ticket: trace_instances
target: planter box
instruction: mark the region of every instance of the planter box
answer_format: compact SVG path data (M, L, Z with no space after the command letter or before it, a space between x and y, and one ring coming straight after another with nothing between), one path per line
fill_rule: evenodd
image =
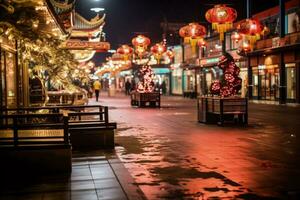
M71 128L69 129L71 142L73 149L77 150L78 149L114 149L115 145L114 140L115 128L95 127L81 127L77 128Z
M232 120L236 121L237 119L239 123L248 124L248 102L247 98L231 97L226 98L214 97L200 97L202 98L198 98L198 121L204 123L216 123L222 125L223 125L224 121Z
M12 173L21 175L25 173L28 174L38 174L61 173L71 173L72 167L72 150L70 145L54 145L50 146L32 146L10 147L0 147L0 160L1 158L0 174L1 176Z
M146 93L132 92L131 95L131 104L132 106L145 107L160 107L160 93L158 92Z

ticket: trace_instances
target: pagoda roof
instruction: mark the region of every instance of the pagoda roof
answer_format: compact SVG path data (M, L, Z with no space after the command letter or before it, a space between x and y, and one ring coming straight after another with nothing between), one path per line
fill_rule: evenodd
M69 13L73 11L75 3L75 0L72 0L70 4L68 1L69 0L64 0L64 2L59 1L55 0L50 0L51 3L55 11L55 13L59 15L60 14Z
M93 18L90 21L81 16L80 14L76 13L75 14L75 19L73 29L75 29L83 31L93 31L98 29L98 31L100 27L104 25L104 20L106 16L105 14L100 18L98 14Z

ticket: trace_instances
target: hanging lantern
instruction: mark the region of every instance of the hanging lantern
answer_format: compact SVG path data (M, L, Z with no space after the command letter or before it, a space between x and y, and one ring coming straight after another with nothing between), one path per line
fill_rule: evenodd
M242 35L237 32L233 32L231 36L231 39L237 43L242 39Z
M247 52L248 53L250 51L251 51L250 45L246 42L243 42L242 46L238 49L237 53L240 55L245 56Z
M190 23L189 25L182 28L181 28L179 32L180 36L184 37L185 43L188 39L190 44L191 44L193 53L197 52L196 51L196 48L197 42L203 38L206 34L206 28L203 26L197 23Z
M270 34L270 29L266 26L265 25L262 31L261 35L264 37Z
M198 39L197 45L202 48L206 47L206 45L207 45L205 40L203 38L199 40Z
M174 56L174 52L172 50L168 50L165 52L166 56L168 56L171 60Z
M239 33L245 35L250 44L250 49L253 50L255 42L258 40L259 40L263 30L263 26L258 20L252 19L246 19L239 24L237 28Z
M122 55L123 55L125 61L128 60L128 59L133 52L133 50L130 46L126 45L123 45L117 49L117 53L121 54Z
M137 53L140 58L141 59L147 48L150 43L151 43L149 38L146 37L142 35L138 35L138 36L132 39L132 43L135 48L135 52Z
M211 23L212 23L212 29L217 31L220 35L220 40L223 41L224 39L224 33L233 27L233 21L235 21L237 17L237 13L236 10L230 7L226 7L228 6L222 4L218 5L215 5L214 8L208 10L205 15L207 21Z
M179 33L180 37L184 38L184 43L187 44L191 41L190 40L188 29L188 26L183 26L185 27L180 28Z
M155 44L155 45L151 47L151 51L154 55L159 65L161 57L163 53L165 53L167 49L166 48L165 46L159 43Z

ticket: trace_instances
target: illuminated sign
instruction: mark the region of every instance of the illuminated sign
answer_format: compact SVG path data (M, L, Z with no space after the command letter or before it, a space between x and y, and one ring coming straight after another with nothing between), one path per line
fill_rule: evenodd
M73 40L69 40L62 44L61 48L72 50L95 50L98 52L107 52L110 48L110 43L106 42L95 42L89 41Z
M153 72L156 74L161 74L170 73L170 69L168 68L152 68Z
M211 58L209 59L204 59L200 60L200 65L206 65L210 64L217 63L219 62L219 58Z

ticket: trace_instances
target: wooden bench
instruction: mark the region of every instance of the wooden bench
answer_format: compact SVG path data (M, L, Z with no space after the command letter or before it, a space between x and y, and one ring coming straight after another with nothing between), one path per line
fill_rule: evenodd
M108 107L97 105L82 105L80 106L59 106L51 107L53 106L27 108L11 109L6 109L5 113L21 113L25 114L37 112L41 111L45 111L49 113L60 113L68 117L68 126L72 145L73 149L84 148L114 148L114 135L116 128L116 123L109 123ZM57 119L58 121L63 119Z
M43 172L41 173L58 172L71 172L71 164L72 152L69 137L68 124L68 119L61 114L12 114L8 115L0 115L1 126L0 131L0 160L1 158L0 172L6 172L6 170L18 170L16 171L27 173L28 171L36 173Z
M160 93L158 92L144 93L140 93L135 91L131 93L131 104L132 106L145 107L156 107L160 108L161 101L160 97Z
M98 112L100 111L94 112L72 112L68 114L69 122L68 120L70 134L71 138L71 142L74 149L87 148L91 149L100 148L113 149L115 145L114 141L114 137L115 131L117 127L116 123L109 122L108 107L104 107L104 111Z
M248 102L247 98L230 97L226 98L214 97L200 97L202 98L198 98L198 104L197 102L198 112L198 120L199 122L208 123L218 123L219 125L223 125L225 121L234 120L239 122L240 123L244 124L248 124Z

